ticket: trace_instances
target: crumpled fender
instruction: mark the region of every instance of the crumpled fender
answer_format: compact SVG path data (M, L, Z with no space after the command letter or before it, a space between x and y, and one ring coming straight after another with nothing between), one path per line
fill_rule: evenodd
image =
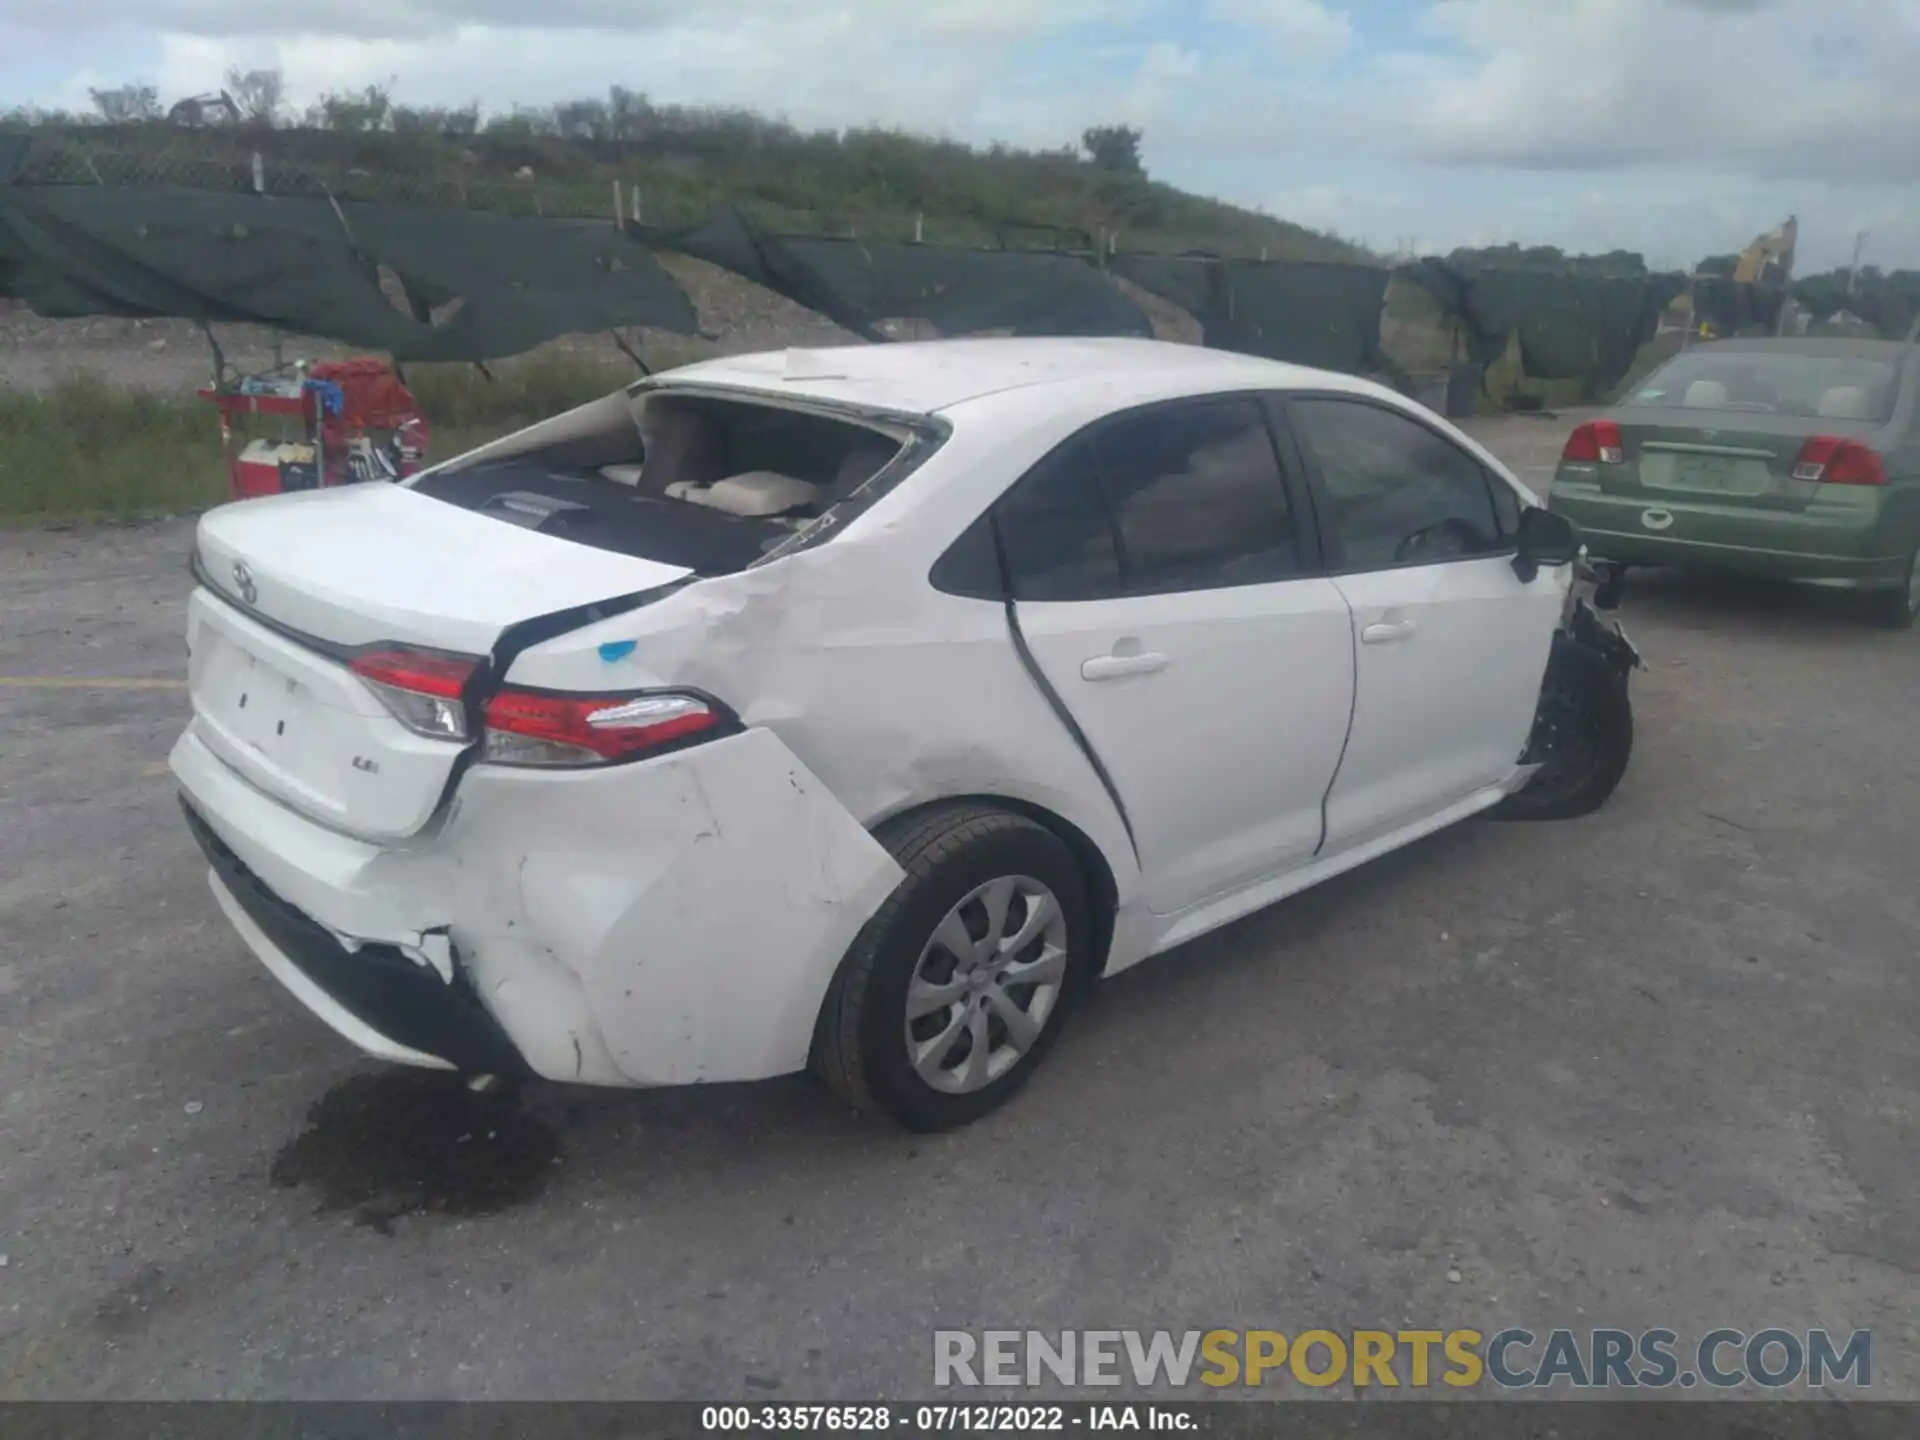
M1571 641L1598 652L1624 679L1635 670L1645 668L1642 656L1615 615L1619 601L1620 574L1612 567L1600 568L1584 559L1576 561L1573 579L1559 631Z
M858 932L904 876L897 863L778 738L764 728L751 730L645 764L572 775L476 766L463 783L444 837L444 852L457 858L453 938L478 993L537 1072L553 1079L655 1085L763 1079L805 1068L817 1013L842 957Z

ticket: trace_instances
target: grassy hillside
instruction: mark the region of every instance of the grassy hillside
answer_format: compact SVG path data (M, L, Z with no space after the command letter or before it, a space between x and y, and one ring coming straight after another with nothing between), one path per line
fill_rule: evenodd
M295 123L227 123L189 131L156 118L109 124L22 113L0 118L0 125L32 127L35 142L21 180L69 183L166 183L251 189L253 153L262 156L269 191L314 193L558 215L611 216L615 181L628 199L637 185L646 223L669 226L693 222L717 204L736 204L779 229L907 239L920 228L927 242L1021 245L1091 245L1105 232L1133 250L1209 249L1240 256L1368 260L1364 250L1332 236L1156 182L1137 169L1137 140L1097 162L1076 149L1042 152L997 146L981 148L889 130L805 131L743 111L656 106L617 88L610 97L481 119L474 111L420 110L394 104L380 92L330 97Z

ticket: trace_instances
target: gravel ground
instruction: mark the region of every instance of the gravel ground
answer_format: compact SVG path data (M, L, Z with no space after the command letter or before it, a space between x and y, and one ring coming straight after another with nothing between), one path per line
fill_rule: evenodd
M162 763L187 709L177 688L16 684L23 677L177 678L189 529L170 525L0 534L0 1005L0 1397L926 1397L934 1326L1234 1328L1665 1326L1695 1340L1713 1327L1872 1328L1875 1395L1920 1399L1920 1052L1910 820L1920 800L1912 747L1920 639L1864 629L1830 596L1654 575L1630 586L1625 618L1652 666L1636 683L1640 749L1621 791L1595 818L1534 828L1470 823L1102 985L1030 1088L1010 1108L959 1134L918 1139L844 1113L807 1081L648 1094L536 1089L517 1104L476 1100L360 1059L297 1007L246 953L216 912ZM1515 465L1546 465L1571 417L1484 427Z

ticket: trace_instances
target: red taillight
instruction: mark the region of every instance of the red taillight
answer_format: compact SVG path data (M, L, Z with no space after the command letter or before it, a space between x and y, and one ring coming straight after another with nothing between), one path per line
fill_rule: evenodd
M475 658L394 646L384 646L360 652L350 661L350 667L398 720L416 733L433 738L463 740L468 738L462 692L479 662Z
M1569 437L1563 450L1562 462L1586 464L1624 464L1624 447L1618 423L1607 419L1583 423L1576 427Z
M483 758L494 763L528 766L583 766L634 759L719 728L724 717L699 696L677 693L618 696L561 694L507 688L486 702Z
M1885 486L1888 481L1882 458L1872 449L1857 441L1831 436L1813 436L1805 442L1796 459L1792 473L1794 480L1838 485Z
M393 648L364 652L353 659L350 668L364 679L415 693L446 698L458 698L476 663L470 658Z

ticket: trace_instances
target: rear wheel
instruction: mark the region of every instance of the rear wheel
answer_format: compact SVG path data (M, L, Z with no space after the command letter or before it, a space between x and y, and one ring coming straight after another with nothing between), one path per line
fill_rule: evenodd
M997 1107L1017 1091L1051 1048L1087 975L1092 928L1084 882L1071 852L1055 834L1021 815L969 803L923 812L877 834L907 874L851 946L818 1020L813 1068L835 1092L858 1107L884 1111L912 1129L933 1132L968 1123Z
M1904 583L1887 590L1872 592L1868 598L1868 614L1872 622L1884 628L1902 630L1912 628L1920 616L1920 548L1907 558Z
M1526 760L1541 766L1529 783L1492 812L1497 819L1544 820L1575 818L1600 809L1617 787L1629 764L1634 738L1631 703L1626 676L1602 654L1562 633L1555 636Z

